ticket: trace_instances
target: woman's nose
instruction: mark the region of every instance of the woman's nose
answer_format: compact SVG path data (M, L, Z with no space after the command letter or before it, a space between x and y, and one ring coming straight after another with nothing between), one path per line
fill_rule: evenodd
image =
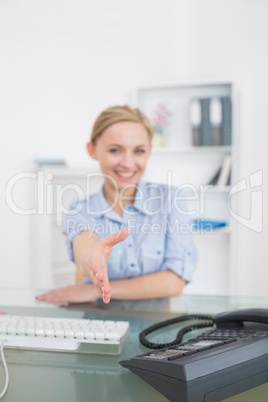
M135 166L135 162L132 153L128 152L127 152L122 155L121 164L121 166L129 169Z

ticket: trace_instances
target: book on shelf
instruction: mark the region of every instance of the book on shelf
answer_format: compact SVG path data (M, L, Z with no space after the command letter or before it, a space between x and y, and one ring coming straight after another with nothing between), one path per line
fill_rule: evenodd
M60 158L36 158L32 160L34 161L33 162L39 166L48 165L54 165L61 166L66 165L66 163L64 159Z
M209 182L208 185L222 186L230 185L231 169L231 155L226 155L221 166L220 167L216 172Z
M196 218L193 220L194 226L194 230L209 230L218 229L227 226L227 222L223 221L211 220L209 220L201 218Z
M232 118L231 101L230 97L212 97L210 98L193 98L190 102L190 121L192 133L193 143L194 146L227 146L231 145L232 139Z
M226 155L222 164L221 170L220 173L217 183L218 186L224 186L228 184L229 182L231 171L231 155Z
M219 168L211 179L208 183L208 185L217 185L218 180L221 172L222 166L219 167Z

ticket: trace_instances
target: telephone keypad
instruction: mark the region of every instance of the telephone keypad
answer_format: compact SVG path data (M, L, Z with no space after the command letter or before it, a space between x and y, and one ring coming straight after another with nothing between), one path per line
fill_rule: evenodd
M243 329L216 329L210 331L205 334L207 338L213 337L214 338L222 337L235 338L239 337L239 338L251 336L254 337L263 337L268 336L268 332L266 331L247 330Z
M191 340L186 343L173 346L166 349L162 349L144 354L139 356L140 357L159 360L166 359L169 361L175 360L184 357L215 348L222 345L232 343L238 340L235 338L231 338L227 339L227 338L218 339L207 337L206 338L201 336L201 337Z
M155 359L159 360L166 359L169 361L172 361L184 357L192 355L197 353L216 348L216 347L235 342L240 338L253 337L268 337L268 331L262 331L238 329L217 329L219 328L206 332L202 334L197 338L188 340L186 343L182 344L175 345L166 349L162 349L144 354L138 357L145 357L151 359Z
M191 355L195 353L201 352L229 343L236 341L234 338L221 340L213 339L197 338L194 340L187 341L190 343L180 345L176 347L172 347L172 351L178 350L180 352L177 354L172 354L174 355L168 357L169 362L170 361L175 360L182 357Z
M268 331L264 332L265 331L257 331L251 336L256 337L267 337L268 335Z

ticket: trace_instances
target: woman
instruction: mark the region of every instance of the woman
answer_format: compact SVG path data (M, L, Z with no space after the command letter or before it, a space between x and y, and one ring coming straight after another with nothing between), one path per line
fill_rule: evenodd
M77 264L85 278L84 284L71 286L53 290L37 297L37 299L49 302L91 302L101 297L106 304L112 299L143 299L167 297L180 295L186 283L190 281L196 262L196 251L192 241L189 222L182 195L179 190L165 185L159 185L141 182L152 147L151 142L153 131L150 121L137 109L133 109L127 106L116 106L104 110L99 116L94 124L90 141L87 145L89 155L98 161L104 177L104 184L101 190L87 199L76 202L71 206L70 215L65 215L64 232L67 237L67 242L71 259Z

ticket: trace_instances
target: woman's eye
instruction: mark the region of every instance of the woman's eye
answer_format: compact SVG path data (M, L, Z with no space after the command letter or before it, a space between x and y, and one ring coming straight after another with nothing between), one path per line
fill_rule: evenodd
M116 153L120 151L118 148L113 148L109 150L109 152L114 153Z
M143 149L139 149L135 151L137 152L135 153L142 153L140 154L145 153L145 150Z

